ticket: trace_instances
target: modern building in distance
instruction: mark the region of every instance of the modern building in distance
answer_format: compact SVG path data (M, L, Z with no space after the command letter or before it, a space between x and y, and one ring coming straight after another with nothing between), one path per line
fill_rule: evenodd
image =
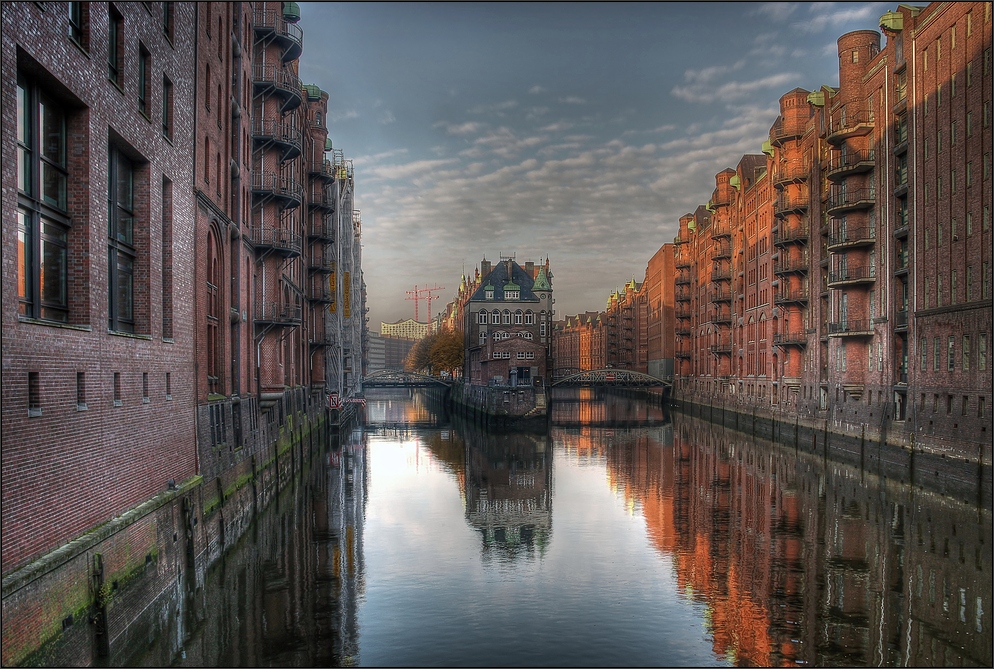
M879 18L881 31L859 30L838 38L840 87L790 91L780 98L780 113L760 154L744 156L736 167L719 172L709 204L681 218L676 251L676 396L695 402L719 402L744 409L775 405L802 418L866 427L868 438L911 440L935 451L990 464L991 226L991 3L903 5Z
M430 332L431 323L421 322L411 319L405 319L391 323L381 322L380 330L380 334L385 337L389 337L412 340L418 340L424 337Z

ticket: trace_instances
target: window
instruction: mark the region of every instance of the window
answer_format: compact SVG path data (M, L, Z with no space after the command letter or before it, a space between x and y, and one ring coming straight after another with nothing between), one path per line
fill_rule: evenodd
M970 335L963 335L962 344L962 371L969 371L970 367L970 363L969 359L970 355Z
M987 335L983 333L978 335L978 369L982 370L986 370L987 366Z
M165 138L171 141L173 133L173 87L171 81L164 75L162 85L162 133Z
M947 371L951 372L955 370L955 361L954 356L955 340L955 336L948 336L947 341Z
M939 337L935 337L933 341L933 370L938 371L940 367L940 349L941 345Z
M485 310L481 310L478 314L478 324L486 324L487 320L488 312Z
M85 2L68 2L69 33L69 37L79 46L85 50L88 50L88 33L89 3Z
M40 378L38 372L28 372L28 417L37 417L42 415L41 399Z
M205 108L210 111L211 105L211 73L210 64L206 65L205 79L204 98Z
M542 322L540 325L540 336L546 336L546 323Z
M143 44L139 44L139 67L138 98L139 110L147 119L149 116L149 109L148 104L150 96L149 84L150 60L150 54Z
M114 394L113 399L113 406L118 407L123 406L121 387L121 376L119 372L114 372L113 377L113 390Z
M171 44L174 36L174 2L162 2L162 18L163 32Z
M216 231L213 227L208 233L207 266L207 298L206 321L207 369L208 389L210 393L221 393L220 371L223 364L221 356L220 319L222 308L222 297L220 289L223 280L221 267L222 263L220 245Z
M920 343L920 369L925 372L927 368L927 338L922 336Z
M534 324L534 314L530 311L526 311L524 317L524 325L530 325Z
M973 231L972 224L972 212L966 212L966 232L967 236L971 236Z
M108 254L109 278L108 293L109 313L108 326L111 330L131 333L135 332L134 291L134 274L137 254L134 233L135 214L134 191L134 164L112 145L109 150L108 229Z
M479 342L481 345L485 343L487 337L486 332L481 330L479 333Z
M526 359L525 358L525 352L523 351L518 351L517 354L517 359L522 360Z
M76 372L76 389L77 409L78 411L87 410L85 378L85 372Z
M523 316L522 312L519 310L515 312L514 317L514 324L517 325L521 325L523 322Z
M109 78L114 84L120 88L122 87L121 75L123 67L123 18L112 4L109 8L108 62L109 70Z
M166 371L165 377L166 400L172 400L171 387L171 373Z
M17 250L19 314L26 317L63 322L68 322L68 241L70 222L68 215L68 179L66 113L37 88L28 84L25 78L19 74L17 86L17 124L18 244Z
M972 271L972 266L967 266L966 271L966 301L969 302L973 300L972 281L973 276Z
M500 314L498 310L494 310L491 314L491 324L495 325L500 324Z
M167 177L163 176L162 189L162 234L161 257L162 279L162 339L172 342L173 336L173 250L172 237L173 233L172 208L172 183Z
M143 397L142 399L143 403L149 403L150 401L148 379L148 373L144 371L142 375L143 391Z
M506 325L510 325L511 323L511 315L509 310L504 310L503 315L503 324Z

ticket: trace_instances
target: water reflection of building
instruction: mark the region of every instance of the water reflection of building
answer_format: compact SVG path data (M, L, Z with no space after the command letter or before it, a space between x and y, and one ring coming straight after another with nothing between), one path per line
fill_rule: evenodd
M340 666L358 663L358 603L364 593L363 534L367 485L365 462L365 435L358 431L342 437L343 447L326 452L322 458L312 461L309 476L290 486L259 514L240 545L228 553L208 575L188 613L190 634L176 663L181 666Z
M547 448L546 435L514 434L495 435L466 429L466 515L468 523L481 533L485 555L497 553L512 556L545 551L551 532L551 450Z
M439 416L437 411L432 410L424 394L414 389L407 389L386 388L382 389L366 389L366 422L371 425L408 426L435 425L439 424Z
M896 487L850 468L784 450L702 422L681 417L672 446L650 432L594 429L554 434L557 444L563 436L568 453L604 458L611 487L644 516L649 535L660 552L672 555L680 591L706 605L714 652L738 664L771 665L965 664L991 665L991 514L931 494Z
M646 401L642 398L605 389L567 387L552 389L553 399L550 411L551 421L556 426L587 426L598 425L631 426L665 422L669 419L665 408L657 401Z

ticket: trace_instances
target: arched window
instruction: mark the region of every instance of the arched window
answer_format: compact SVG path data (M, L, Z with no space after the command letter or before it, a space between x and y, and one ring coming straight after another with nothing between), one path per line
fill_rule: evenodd
M521 325L523 320L523 315L521 310L517 310L514 315L514 324L517 325Z
M509 310L504 310L503 315L503 324L508 325L512 324L511 323L511 314Z
M494 310L491 314L491 324L500 324L500 313L498 310Z
M207 365L207 372L208 390L212 393L218 393L222 392L221 383L221 365L220 319L222 296L220 289L222 285L222 263L219 237L213 225L208 233L207 274L206 280L207 296L206 331Z
M478 314L478 324L486 324L487 322L488 312L485 310L481 310Z
M534 322L534 315L532 311L529 310L524 313L524 325L532 325Z

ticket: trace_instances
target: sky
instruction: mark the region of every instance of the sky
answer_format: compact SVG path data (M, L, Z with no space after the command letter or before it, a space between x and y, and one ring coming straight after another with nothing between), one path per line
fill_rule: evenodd
M779 97L792 89L838 85L837 39L849 30L876 30L880 16L898 3L300 3L304 43L299 70L304 83L317 85L330 94L327 122L332 143L355 165L355 204L362 214L363 267L371 331L379 332L380 323L414 317L414 303L406 299L415 286L441 285L432 314L455 297L462 273L471 276L482 260L513 256L520 263L550 259L557 318L604 308L610 294L631 279L642 280L649 257L677 234L679 218L709 199L717 172L736 165L743 154L758 152L779 112ZM427 305L422 300L418 316L425 322Z

